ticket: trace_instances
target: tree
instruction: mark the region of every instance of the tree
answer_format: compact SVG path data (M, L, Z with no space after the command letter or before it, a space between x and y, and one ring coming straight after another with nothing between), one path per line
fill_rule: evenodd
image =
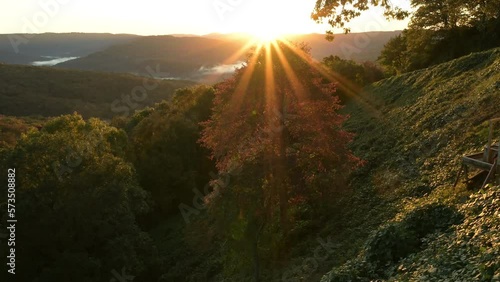
M371 7L382 7L384 10L384 16L389 19L394 19L401 20L405 18L409 15L409 12L397 6L392 6L391 1L383 0L382 1L376 0L321 0L317 0L311 18L321 24L325 19L332 28L343 28L346 33L350 32L350 28L346 27L346 24L353 19L361 15L361 12L368 10ZM329 30L327 33L327 39L333 40L333 31Z
M388 70L398 74L407 71L411 71L447 61L470 53L498 46L500 39L499 29L500 25L499 14L500 3L496 1L475 1L451 0L442 1L418 0L411 0L415 11L411 19L409 27L399 36L390 40L386 45L380 56L379 60Z
M403 19L411 15L411 19L408 29L402 34L389 42L380 57L380 61L391 73L399 73L418 69L450 60L469 53L483 50L497 46L500 42L500 2L496 0L476 0L472 1L458 0L433 1L429 0L410 0L414 12L411 14L397 6L392 6L390 1L366 0L348 0L344 1L330 0L317 0L311 18L320 23L326 19L332 28L343 28L346 33L350 31L346 24L371 7L384 7L384 15L389 19ZM330 29L327 33L327 39L333 39L333 33Z
M328 68L354 83L361 86L365 85L365 78L363 66L351 60L346 60L339 58L341 57L331 55L331 56L323 58L323 64L325 64Z
M434 30L447 30L455 28L465 23L466 16L463 12L463 0L457 0L434 1L428 0L412 0L412 7L416 9L415 13L412 16L410 27Z
M347 146L353 136L341 129L346 117L336 113L341 108L338 97L334 94L336 85L321 74L322 67L313 63L305 45L297 47L284 42L277 42L257 48L248 59L246 66L238 70L233 77L217 85L212 118L205 123L201 141L203 145L210 149L220 174L230 176L229 185L215 184L215 192L207 198L210 211L219 222L225 236L233 244L231 250L246 248L251 254L247 260L253 261L256 280L259 276L259 242L266 241L272 252L268 257L278 256L294 221L288 210L292 199L301 196L307 197L311 202L318 203L341 185L344 176L361 162L349 150ZM240 242L252 242L244 248ZM243 252L238 252L239 258L244 257Z
M470 26L474 26L481 30L483 29L487 29L488 25L500 19L500 1L494 0L475 0L471 1L463 1L463 5L468 15L466 24Z
M337 56L332 56L323 58L323 64L331 71L336 73L341 76L348 81L356 85L361 87L379 80L383 78L383 74L381 70L374 64L368 61L361 64L355 62L351 60L344 60Z
M366 83L371 83L379 81L385 78L384 72L380 66L370 61L366 61L362 63L364 70L365 79Z
M468 15L466 25L476 30L480 35L470 40L476 41L476 45L479 45L479 50L495 47L500 44L500 1L496 0L476 0L472 1L465 1L464 5Z
M378 59L379 61L386 69L390 74L395 74L399 75L407 70L409 66L409 62L407 52L407 42L406 37L402 34L390 39L385 45Z
M136 224L136 216L147 211L149 206L147 193L139 187L132 165L123 160L127 144L125 133L97 119L85 121L78 115L69 115L53 119L41 129L28 132L8 154L7 159L1 166L8 166L16 169L16 207L19 224L17 228L17 255L22 271L16 274L21 281L109 281L112 277L111 270L119 271L124 268L135 276L139 275L145 268L148 261L153 258L144 255L152 251L149 236L140 230Z
M198 141L201 131L199 123L209 118L214 92L211 87L199 86L199 87L176 90L176 96L172 102L164 102L157 104L153 107L138 112L130 119L125 127L129 133L131 144L131 151L129 155L137 170L141 186L151 193L155 203L153 217L159 219L178 211L178 204L186 202L191 202L193 190L204 186L209 180L209 173L214 165L205 157L209 154L206 149L201 147Z

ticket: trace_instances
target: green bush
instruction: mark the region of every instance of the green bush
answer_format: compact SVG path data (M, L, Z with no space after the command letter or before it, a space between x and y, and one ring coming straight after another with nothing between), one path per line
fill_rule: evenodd
M377 281L370 278L369 279L371 271L369 268L367 263L358 258L353 260L348 261L340 267L335 268L321 279L321 282L350 282L354 281L359 282L364 282Z
M389 281L500 281L500 244L498 237L500 230L500 219L499 215L500 205L500 191L497 185L473 194L467 202L461 206L460 210L465 216L463 223L457 225L449 232L440 234L436 233L426 238L426 248L420 252L411 255L401 261L395 269L396 271Z
M420 242L414 231L406 227L405 222L394 222L383 227L373 234L368 240L365 246L365 260L373 266L375 270L379 270L390 264L395 262L409 254L417 250Z
M322 282L335 281L371 281L375 279L387 278L390 267L402 259L407 257L411 254L419 251L424 237L435 232L447 230L450 226L462 222L463 216L454 209L441 203L434 203L418 207L408 213L400 220L391 222L380 228L368 238L363 249L362 254L356 259L350 261L339 267L334 269L326 275Z
M438 203L434 203L417 208L410 212L400 221L392 222L381 228L370 237L365 246L365 260L373 266L376 271L396 262L410 254L418 250L421 244L422 238L437 231L444 231L453 224L459 224L463 217L457 211L450 207Z
M422 238L431 233L438 231L444 231L452 225L459 224L463 220L463 216L454 209L445 205L437 203L433 203L414 210L407 215L404 220L407 229L410 229L418 238Z

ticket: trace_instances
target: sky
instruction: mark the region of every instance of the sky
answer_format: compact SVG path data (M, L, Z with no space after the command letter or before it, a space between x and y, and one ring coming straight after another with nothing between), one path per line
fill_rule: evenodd
M234 32L283 34L288 33L324 33L329 26L315 23L310 17L316 0L143 0L139 1L123 0L9 0L0 0L0 33L86 32L111 33L124 33L144 35L185 34L233 33ZM407 21L386 21L379 9L372 9L350 24L353 32L362 32L380 30L403 30L407 25Z

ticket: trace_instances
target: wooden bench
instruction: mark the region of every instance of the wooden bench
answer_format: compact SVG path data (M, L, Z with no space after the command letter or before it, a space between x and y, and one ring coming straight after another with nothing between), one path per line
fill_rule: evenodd
M482 187L483 189L486 185L495 174L500 176L500 167L497 163L498 153L499 149L500 139L499 138L499 143L494 144L492 143L493 133L493 122L500 120L499 118L489 120L489 129L488 142L485 147L483 151L469 155L462 156L462 166L458 174L455 182L454 187L456 186L462 173L465 172L466 176L466 182L473 178L468 178L468 167L472 167L481 171L481 172L486 171L489 173L483 183Z

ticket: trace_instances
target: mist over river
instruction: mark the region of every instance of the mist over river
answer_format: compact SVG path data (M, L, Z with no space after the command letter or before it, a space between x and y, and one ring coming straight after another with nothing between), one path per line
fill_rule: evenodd
M47 60L39 61L35 61L31 63L34 66L53 66L60 63L75 59L80 58L78 57L59 57L47 56L43 56L43 58L47 58Z

